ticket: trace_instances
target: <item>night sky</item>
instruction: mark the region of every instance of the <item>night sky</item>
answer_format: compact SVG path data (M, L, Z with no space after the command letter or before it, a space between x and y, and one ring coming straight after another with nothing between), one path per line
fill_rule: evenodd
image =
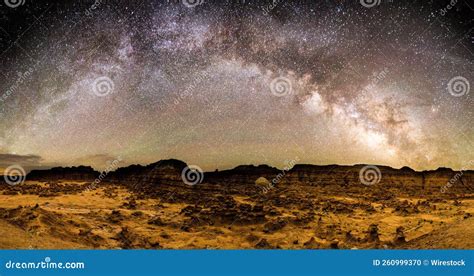
M281 168L288 162L319 164L377 164L395 167L409 166L418 170L442 167L473 169L474 106L472 86L474 82L474 4L459 0L452 8L449 1L309 1L198 1L65 1L57 4L30 0L1 0L0 27L1 72L0 77L0 170L17 163L27 169L56 166L88 165L104 170L113 159L121 158L120 166L149 163L173 157L208 170L231 168L241 164L267 164Z

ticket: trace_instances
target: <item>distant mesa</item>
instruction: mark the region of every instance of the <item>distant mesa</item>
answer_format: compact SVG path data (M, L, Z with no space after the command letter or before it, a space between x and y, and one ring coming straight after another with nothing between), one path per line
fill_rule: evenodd
M186 163L182 161L174 159L169 159L167 160L161 160L146 166L138 165L132 165L120 168L107 174L105 179L110 181L129 180L136 178L144 179L148 181L155 178L172 179L177 180L176 175L180 175L182 170L186 167ZM55 167L50 169L40 170L33 170L27 174L26 179L30 180L44 181L51 180L90 181L93 181L98 178L101 173L88 166L74 166L72 167Z
M359 164L351 166L343 165L322 165L298 164L286 171L266 165L241 165L231 169L219 171L205 172L202 184L215 185L231 185L237 188L240 185L266 186L276 179L276 184L337 185L360 185L359 172L366 164ZM100 181L123 183L144 189L156 187L160 185L177 185L186 186L183 182L181 173L188 166L185 162L175 159L165 159L145 166L141 165L132 165L107 173ZM459 174L458 179L468 186L473 183L474 171L457 172L447 168L440 168L436 170L419 172L405 166L400 169L393 168L386 166L377 166L381 174L381 179L379 184L402 187L405 185L418 186L423 189L429 187L431 179L437 178L443 180L436 183L446 183ZM26 176L26 180L46 181L50 180L93 181L98 178L101 173L88 166L80 166L76 167L58 167L46 170L33 170Z
M123 181L131 183L134 185L146 186L160 184L183 184L181 177L182 170L188 165L185 162L174 159L168 159L166 160L161 160L146 166L138 165L133 165L117 169L116 171L112 172L107 175L106 180L114 182L119 182Z
M76 167L55 167L50 169L44 170L33 170L27 174L26 179L29 180L45 181L50 180L67 180L74 181L72 180L81 181L92 181L97 178L100 174L99 172L95 171L92 167L88 166L78 166Z
M400 169L402 171L411 172L415 172L413 169L407 166L405 166Z

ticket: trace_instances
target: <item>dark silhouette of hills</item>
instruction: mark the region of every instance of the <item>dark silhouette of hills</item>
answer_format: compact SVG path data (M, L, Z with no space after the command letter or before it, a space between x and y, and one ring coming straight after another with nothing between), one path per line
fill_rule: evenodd
M256 179L263 178L273 185L295 184L316 185L335 185L344 186L361 183L361 173L367 165L359 164L350 166L344 165L325 165L297 164L292 168L280 169L266 165L241 165L232 169L201 173L199 184L218 185L231 185L235 187L242 185L255 185ZM38 180L42 181L57 180L93 181L101 175L101 181L121 183L145 189L159 185L183 185L182 171L188 166L185 162L173 159L159 161L145 166L141 165L133 165L122 167L107 173L101 173L89 167L84 166L72 167L58 167L46 170L33 170L26 176L26 180ZM445 185L453 179L463 185L457 185L471 190L473 185L474 175L473 170L458 172L448 168L439 168L435 170L423 171L416 171L408 167L397 169L386 166L376 166L380 172L373 171L372 175L375 179L370 179L372 184L383 184L401 188L408 185L422 189L440 189L440 185Z
M33 170L27 174L26 179L33 180L39 180L43 181L52 180L80 180L89 181L93 180L101 174L89 166L78 166L76 167L55 167L50 169L42 170Z

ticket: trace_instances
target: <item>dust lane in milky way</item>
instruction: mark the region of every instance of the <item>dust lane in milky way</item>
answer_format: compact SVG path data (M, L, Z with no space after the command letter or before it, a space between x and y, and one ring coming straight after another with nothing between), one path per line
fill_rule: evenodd
M241 164L266 164L281 167L290 160L315 164L344 164L367 163L422 169L442 167L473 169L473 100L469 84L473 79L472 9L462 0L443 14L444 4L383 3L373 7L365 7L356 1L324 2L303 5L288 1L267 5L258 2L246 3L206 1L196 6L145 1L134 3L107 4L101 1L82 4L27 3L23 6L2 10L2 62L0 110L0 168L19 162L27 168L84 164L101 170L120 155L124 165L135 163L145 164L166 158L177 158L209 170L228 168Z

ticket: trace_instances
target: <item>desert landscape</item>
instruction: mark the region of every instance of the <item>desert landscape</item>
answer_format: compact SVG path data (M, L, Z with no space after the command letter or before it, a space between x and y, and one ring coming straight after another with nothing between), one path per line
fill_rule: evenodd
M474 5L467 1L278 1L193 0L109 1L47 1L3 0L0 18L0 56L2 63L0 78L0 249L474 249L474 105L472 89L474 78Z
M377 166L380 173L373 183L361 183L360 174L365 165L345 166L295 165L291 168L280 169L264 165L242 165L230 170L207 172L192 171L200 178L194 183L185 182L183 171L189 168L185 162L171 159L157 162L146 166L134 165L101 174L89 167L73 167L31 171L22 183L16 185L0 184L0 248L42 249L46 248L65 249L93 248L102 249L289 249L444 248L474 248L474 218L474 200L473 171L456 172L448 169L418 172L406 167L399 169Z

